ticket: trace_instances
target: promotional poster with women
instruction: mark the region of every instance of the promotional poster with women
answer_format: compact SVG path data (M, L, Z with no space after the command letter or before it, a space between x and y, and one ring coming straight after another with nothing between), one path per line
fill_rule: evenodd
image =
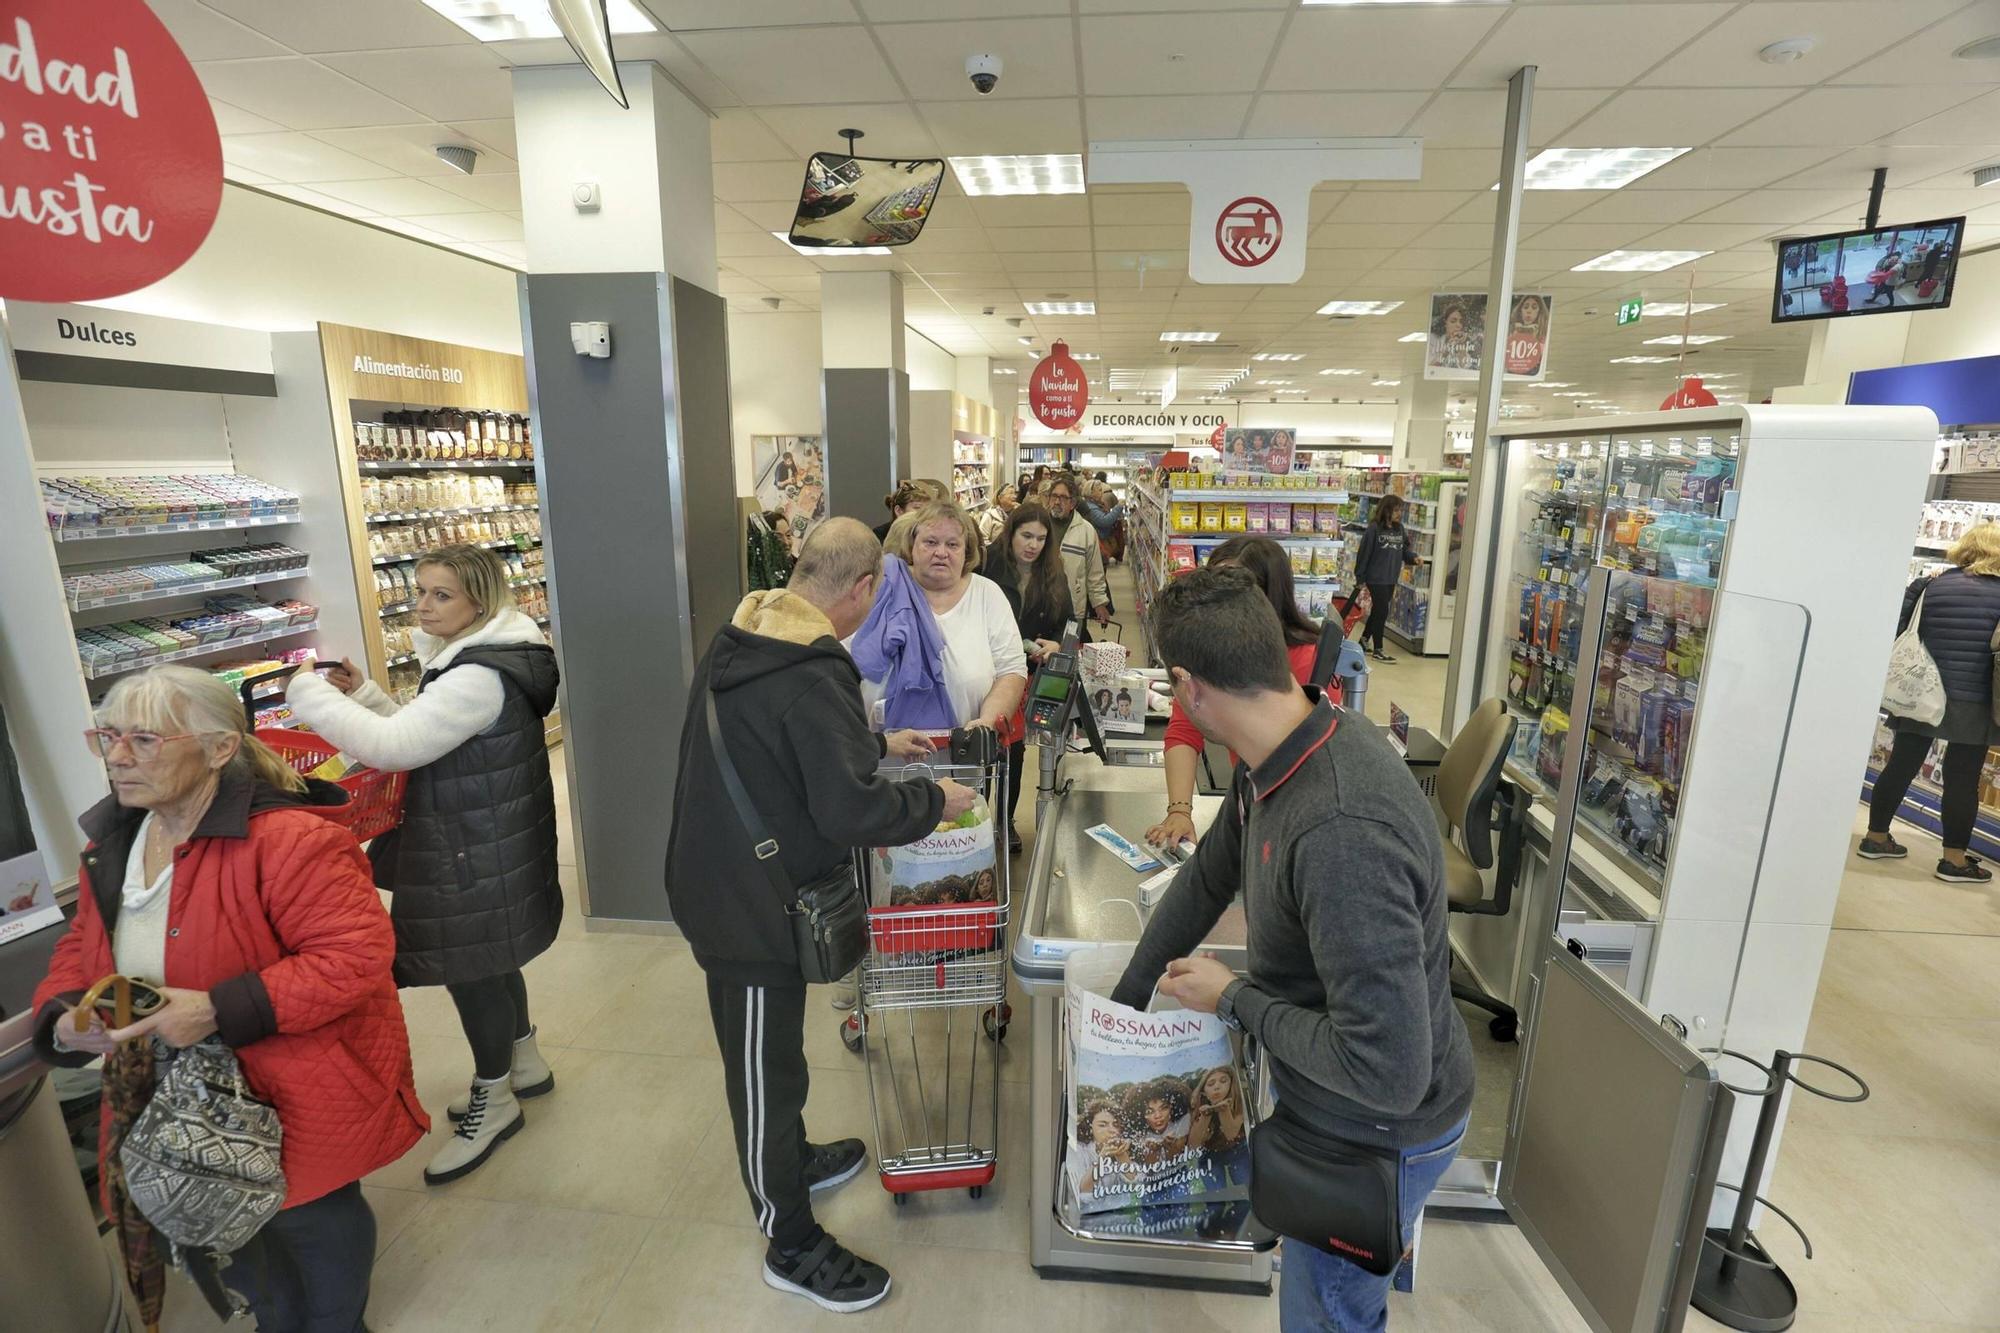
M1428 380L1477 380L1493 333L1487 318L1487 295L1483 293L1439 293L1432 296L1430 323L1427 330L1424 378ZM1511 380L1539 380L1545 376L1553 312L1553 297L1544 293L1521 293L1513 296L1503 336L1504 375Z
M1074 1117L1064 1165L1082 1214L1248 1198L1248 1128L1241 1076L1226 1027L1212 1015L1183 1010L1148 1013L1121 1005L1072 983L1069 987L1069 1103Z

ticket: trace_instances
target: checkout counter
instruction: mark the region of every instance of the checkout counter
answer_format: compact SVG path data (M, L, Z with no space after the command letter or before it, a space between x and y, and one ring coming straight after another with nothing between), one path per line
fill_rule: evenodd
M94 1214L80 1177L48 1069L37 1061L29 1042L33 1019L28 1006L63 929L51 926L0 945L0 1329L33 1329L41 1333L106 1333L127 1327L122 1276L113 1249L100 1240Z

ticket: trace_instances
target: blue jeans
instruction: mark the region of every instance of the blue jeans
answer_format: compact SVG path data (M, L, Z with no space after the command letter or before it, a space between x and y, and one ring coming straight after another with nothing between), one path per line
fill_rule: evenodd
M1387 1328L1387 1299L1397 1274L1377 1276L1344 1259L1288 1238L1284 1243L1280 1283L1281 1333L1379 1333ZM1400 1156L1401 1228L1406 1247L1426 1201L1457 1153L1468 1123L1463 1121L1436 1140L1402 1150Z

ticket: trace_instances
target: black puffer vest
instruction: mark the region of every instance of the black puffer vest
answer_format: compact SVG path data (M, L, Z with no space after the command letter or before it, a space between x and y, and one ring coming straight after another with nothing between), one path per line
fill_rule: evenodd
M558 829L543 721L555 705L559 675L553 650L540 642L470 646L440 670L425 673L420 690L445 672L469 665L488 667L500 675L505 699L499 719L443 757L409 773L402 826L370 845L377 885L390 892L398 947L393 974L401 987L467 982L517 969L546 949L556 936L563 909L557 863Z
M1920 635L1937 666L1949 700L1986 704L1992 699L1993 636L2000 619L2000 577L1968 574L1955 568L1929 580L1916 580L1906 591L1899 629L1905 628L1920 595L1924 598Z

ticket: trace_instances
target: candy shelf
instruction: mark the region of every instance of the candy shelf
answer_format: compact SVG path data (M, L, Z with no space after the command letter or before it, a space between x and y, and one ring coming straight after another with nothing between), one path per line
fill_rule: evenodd
M192 595L254 586L263 584L309 577L310 571L306 565L295 568L186 584L164 586L126 593L69 598L70 609L75 612L160 601Z
M161 654L127 664L84 669L85 678L94 681L170 663L208 657L251 645L315 632L319 627L316 619L302 624L288 625L224 640L219 640Z

